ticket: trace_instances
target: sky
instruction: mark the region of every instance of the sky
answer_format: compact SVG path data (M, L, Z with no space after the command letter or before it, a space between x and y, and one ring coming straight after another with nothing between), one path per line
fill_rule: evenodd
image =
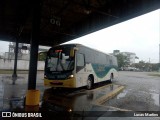
M101 51L107 53L113 53L113 50L119 50L122 52L131 52L135 53L138 58L137 62L141 60L144 60L145 62L149 62L149 59L151 63L158 63L159 61L159 53L160 33L160 10L156 10L156 11L151 12L135 18L129 20L115 25L101 30L93 33L73 40L66 43L77 43L82 44L89 47L100 50ZM0 41L0 53L8 51L8 47L9 43L7 42Z
M113 50L120 50L120 52L131 52L135 53L138 58L139 56L139 60L136 61L145 60L143 61L148 62L157 63L159 60L159 53L160 33L160 10L157 10L146 14L115 25L96 32L68 42L66 43L78 43L83 44L92 48L93 48L97 49L106 53L113 53Z

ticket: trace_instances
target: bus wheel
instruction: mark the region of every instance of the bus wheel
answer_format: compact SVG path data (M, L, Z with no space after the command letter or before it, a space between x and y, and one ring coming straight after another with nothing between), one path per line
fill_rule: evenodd
M93 81L91 77L89 75L87 82L87 89L92 89L93 85Z
M110 77L110 81L112 84L113 81L113 77L114 79L113 74L114 73L111 73Z

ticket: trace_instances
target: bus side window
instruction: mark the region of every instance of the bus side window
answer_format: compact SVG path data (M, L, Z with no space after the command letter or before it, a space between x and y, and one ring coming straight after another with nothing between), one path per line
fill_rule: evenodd
M110 60L110 65L113 65L113 62L110 58L109 62Z
M109 61L109 57L110 56L106 55L106 64L109 65L110 64Z
M79 67L83 67L85 64L84 55L82 54L77 53L77 59L76 57L77 61L77 66Z

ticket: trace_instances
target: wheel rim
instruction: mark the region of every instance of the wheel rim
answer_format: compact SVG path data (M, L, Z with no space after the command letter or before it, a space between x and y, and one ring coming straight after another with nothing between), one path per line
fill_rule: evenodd
M91 87L91 83L92 85L90 78L87 80L87 88L90 89Z
M110 80L112 83L113 79L113 75L110 76Z

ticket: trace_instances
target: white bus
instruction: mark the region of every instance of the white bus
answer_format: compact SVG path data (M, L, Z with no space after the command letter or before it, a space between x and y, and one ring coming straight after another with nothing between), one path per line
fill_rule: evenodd
M65 45L60 45L50 48L47 54L45 65L44 81L44 85L46 86L57 87L76 88L84 86L87 86L87 89L92 89L94 83L103 82L101 81L109 80L112 82L113 79L117 77L117 61L116 57L101 52L79 44L63 44Z

